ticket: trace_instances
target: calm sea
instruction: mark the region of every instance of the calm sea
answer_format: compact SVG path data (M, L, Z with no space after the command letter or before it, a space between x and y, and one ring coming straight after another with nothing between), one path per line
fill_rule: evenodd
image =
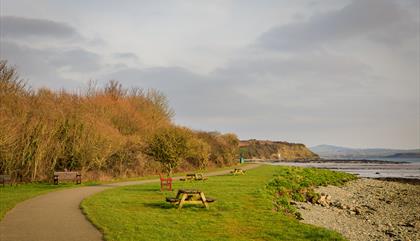
M377 157L373 158L336 158L334 159L354 160L358 160L362 159L367 160L379 160L383 161L398 162L420 162L420 158L398 158L380 157ZM324 158L327 159L329 158Z
M321 163L296 163L281 162L273 163L273 165L298 166L303 167L312 167L324 169L327 169L355 174L361 177L380 178L388 177L401 178L409 178L420 179L420 158L373 158L374 160L397 161L405 161L406 163L358 163L345 162L341 163L327 163L329 162Z

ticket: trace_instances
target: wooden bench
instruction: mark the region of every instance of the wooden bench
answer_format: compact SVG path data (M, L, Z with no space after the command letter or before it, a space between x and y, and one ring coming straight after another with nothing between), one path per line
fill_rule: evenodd
M161 188L160 190L162 191L166 189L169 191L172 191L172 183L173 179L170 177L166 177L166 178L161 174L160 173L160 178Z
M180 178L180 181L203 181L209 179L206 177L204 177L202 173L195 173L193 174L186 174L186 177L182 178Z
M230 172L234 175L240 174L244 175L245 173L245 171L244 170L235 168L233 171Z
M66 171L62 172L54 172L54 183L55 185L59 184L60 181L69 180L75 181L77 185L78 184L81 184L81 175L79 172L75 171Z
M9 185L12 185L11 176L9 175L0 175L0 182L4 187L6 182L7 184L7 182L11 184Z
M172 204L177 204L182 200L177 198L171 197L166 197L166 201ZM216 199L208 197L206 197L206 201L207 203L211 203L216 201Z

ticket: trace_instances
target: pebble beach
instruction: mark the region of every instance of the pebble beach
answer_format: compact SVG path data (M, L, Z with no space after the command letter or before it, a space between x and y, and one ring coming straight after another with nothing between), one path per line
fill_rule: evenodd
M348 239L352 241L379 240L409 240L411 241L420 240L420 180L407 182L381 180L369 178L360 178L341 187L333 186L323 187L319 187L316 191L321 194L320 202L316 204L306 203L294 203L303 217L302 222L319 226L334 230L340 233Z

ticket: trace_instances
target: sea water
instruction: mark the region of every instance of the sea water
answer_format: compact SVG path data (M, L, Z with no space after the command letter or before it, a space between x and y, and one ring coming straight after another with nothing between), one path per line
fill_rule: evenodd
M405 178L420 179L420 158L387 158L380 160L389 161L397 161L396 159L401 162L405 160L405 163L361 163L346 162L336 163L332 162L314 163L285 162L278 162L272 164L274 165L299 166L302 167L312 167L324 169L327 169L355 174L361 177L380 178L390 177L393 178ZM374 160L379 160L379 158L374 158Z
M336 159L341 160L339 159L348 160L358 160L362 159L367 160L376 160L394 162L420 162L420 158L410 158L404 157L406 158L400 157L371 157L367 158L333 158L331 159ZM324 158L327 159L329 158Z

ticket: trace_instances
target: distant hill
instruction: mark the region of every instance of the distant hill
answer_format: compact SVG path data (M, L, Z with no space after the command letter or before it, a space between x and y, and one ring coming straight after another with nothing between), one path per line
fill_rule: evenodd
M414 153L397 153L386 157L393 158L420 158L420 152L416 152Z
M241 154L245 159L255 159L270 160L289 161L293 161L314 160L319 159L319 156L308 149L304 144L296 143L291 143L279 141L259 140L252 139L250 140L241 140L239 145Z
M322 158L369 158L382 157L380 158L387 157L404 157L408 158L413 157L419 157L420 153L420 149L413 149L409 150L399 149L370 148L366 149L350 148L331 145L320 145L308 148L313 152L317 154Z

